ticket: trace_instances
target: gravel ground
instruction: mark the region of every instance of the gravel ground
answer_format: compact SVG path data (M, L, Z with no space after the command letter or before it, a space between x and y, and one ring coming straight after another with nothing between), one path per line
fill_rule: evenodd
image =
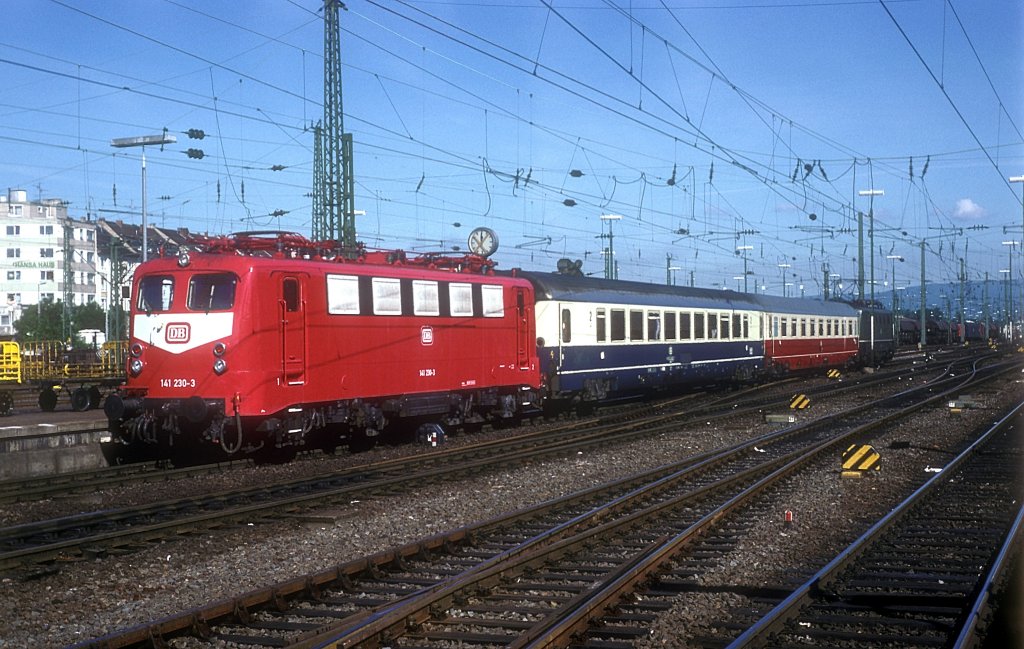
M168 542L122 557L67 563L56 573L28 581L11 577L0 580L0 647L60 647L308 572L323 570L338 563L666 463L769 430L762 425L711 423L670 435L555 461L546 461L510 472L498 470L482 477L450 483L426 485L416 494L356 502L330 525L295 522L238 526L231 531L199 534ZM926 479L925 466L940 466L963 442L963 430L989 416L987 410L974 410L953 421L943 411L917 432L904 429L876 441L881 450L893 439L919 441L916 434L944 451L927 451L916 448L883 453L883 472L862 480L840 480L834 464L792 480L768 518L742 544L728 563L708 576L708 583L771 583L794 566L804 568L849 543L872 520L889 509L911 486ZM645 646L681 646L694 632L693 620L707 620L710 611L725 611L737 602L725 597L702 596L708 609L693 598L681 599L678 611L658 624ZM354 462L345 456L279 467L257 467L190 481L189 492L203 493L213 489L316 472ZM388 448L355 458L355 462L417 451L415 447ZM82 502L69 501L37 505L34 511L82 510ZM98 495L99 502L130 502L133 494L118 491ZM785 508L795 511L796 523L784 531L777 525ZM185 485L156 486L163 493L183 494ZM451 445L484 439L477 436L453 439ZM1004 393L1007 400L1020 394L1019 384ZM0 517L20 518L24 513L0 512Z

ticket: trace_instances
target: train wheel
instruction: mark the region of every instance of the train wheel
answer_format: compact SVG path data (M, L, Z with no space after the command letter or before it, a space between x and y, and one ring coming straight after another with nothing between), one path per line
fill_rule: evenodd
M102 400L102 394L98 386L91 386L88 390L89 403L88 404L88 409L92 410L98 408Z
M74 389L71 395L71 401L72 409L77 412L81 412L88 409L90 400L89 393L84 386Z
M0 416L6 416L12 412L14 404L14 397L12 392L8 390L0 391Z
M52 387L47 387L40 392L38 400L38 404L41 410L45 412L52 412L56 407L58 400L57 394Z

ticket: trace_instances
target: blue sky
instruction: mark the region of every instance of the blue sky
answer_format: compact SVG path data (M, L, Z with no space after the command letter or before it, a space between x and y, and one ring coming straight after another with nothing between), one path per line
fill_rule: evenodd
M681 285L742 287L745 263L750 288L819 294L826 269L850 296L858 270L857 211L874 210L876 292L888 292L894 267L897 287L920 283L920 241L925 238L927 273L931 282L953 281L963 257L970 280L997 279L1008 264L1008 240L1022 240L1021 185L1006 180L1024 173L1024 7L1018 0L892 0L350 0L341 15L345 129L353 134L358 236L369 246L419 251L462 248L472 227L489 226L500 236L499 266L554 270L558 258L582 259L584 272L603 275L602 235L612 226L620 278L664 283L669 265ZM218 233L250 229L310 230L313 141L308 126L322 115L323 26L317 0L232 1L208 0L4 0L5 29L0 37L0 178L8 187L69 201L74 215L138 221L141 204L139 150L110 148L110 139L169 130L179 143L147 152L149 213L154 224ZM187 129L203 129L206 139L189 140ZM187 158L187 148L203 149L203 159ZM885 191L872 199L857 194L868 188ZM870 275L870 246L865 244L865 275Z

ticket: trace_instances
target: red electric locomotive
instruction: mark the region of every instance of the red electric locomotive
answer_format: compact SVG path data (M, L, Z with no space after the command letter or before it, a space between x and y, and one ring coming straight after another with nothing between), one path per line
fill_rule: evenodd
M245 456L285 462L301 448L365 447L384 431L410 429L427 422L472 427L490 420L518 419L526 404L536 404L540 378L536 353L533 288L529 282L512 275L495 275L492 262L480 257L407 256L403 253L361 252L355 259L331 254L300 235L284 233L243 233L225 237L195 239L192 249L150 260L137 269L133 284L127 381L119 393L108 398L105 405L112 438L103 445L109 462L170 458L176 465Z

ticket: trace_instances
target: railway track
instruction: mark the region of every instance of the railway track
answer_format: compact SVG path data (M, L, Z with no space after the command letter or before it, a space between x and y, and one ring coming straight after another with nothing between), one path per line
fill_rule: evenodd
M909 370L927 381L929 372L945 372L980 358L977 354L962 356L962 349L937 356L914 352L905 356L905 368L888 368L884 371L857 376L856 380L839 383L818 380L809 382L806 378L788 379L758 386L708 400L708 394L691 394L649 405L627 405L605 412L596 421L610 423L641 416L652 408L668 413L685 408L689 416L713 418L770 409L785 410L794 389L809 396L832 396L852 392L894 380L905 380ZM141 463L25 479L0 481L0 505L21 502L31 502L47 498L93 493L101 490L138 484L163 483L194 476L215 474L250 465L248 460L200 466L172 468L163 463ZM56 434L67 435L75 431L64 431ZM579 424L573 424L568 428L575 430ZM527 434L549 434L545 428L544 432Z
M596 422L580 421L511 438L358 467L302 479L111 510L104 510L0 528L0 569L7 570L28 564L129 552L146 544L182 533L228 527L244 519L248 522L306 516L309 511L373 494L408 489L413 485L479 473L497 465L561 456L581 449L618 444L636 437L653 435L681 426L681 414L702 419L736 417L744 413L759 412L768 404L780 401L778 395L764 393L780 387L768 386L730 395L704 407L693 407L694 395L652 406L641 421L637 409L630 409ZM95 479L111 482L161 479L161 472L143 471L108 478L102 471ZM86 481L76 488L85 489L96 482ZM864 389L848 383L842 390ZM201 467L197 471L216 471L218 467ZM884 376L873 376L870 381L886 380ZM841 389L823 384L822 389ZM69 488L58 484L58 492ZM944 371L953 371L953 364Z
M1024 404L1020 405L878 523L728 646L732 649L766 646L834 647L844 642L867 641L881 646L975 647L988 619L987 606L1006 565L1024 538L1024 477L1020 472L1024 456Z
M621 587L642 581L673 555L814 458L881 423L908 416L908 412L949 396L936 383L917 389L918 403L897 409L894 402L857 407L833 418L824 418L744 444L538 508L338 567L325 573L302 576L283 584L79 646L117 647L180 635L269 646L386 646L450 646L459 642L524 646L578 633L592 616L624 596ZM941 382L950 393L963 389L964 378L954 377Z

